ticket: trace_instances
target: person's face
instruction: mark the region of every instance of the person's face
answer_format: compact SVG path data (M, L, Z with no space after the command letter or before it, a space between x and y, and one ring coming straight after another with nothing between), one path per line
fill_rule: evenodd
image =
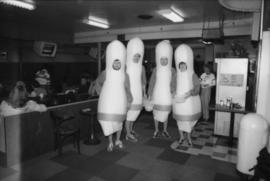
M166 66L168 63L168 58L166 57L161 57L160 59L160 63L162 66Z
M121 62L117 59L115 60L114 61L112 67L114 70L119 70L121 67Z
M210 73L210 69L208 67L204 67L204 72L208 74Z
M85 78L81 78L81 85L86 85L87 83L87 79Z
M185 63L181 63L180 62L179 67L180 72L185 72L187 69L187 65Z
M141 55L138 53L136 53L133 58L133 62L136 63L138 63L140 61Z

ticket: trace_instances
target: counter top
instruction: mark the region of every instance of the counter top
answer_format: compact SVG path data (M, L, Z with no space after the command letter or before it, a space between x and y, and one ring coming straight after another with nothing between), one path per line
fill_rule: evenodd
M210 105L209 108L209 110L212 110L224 112L229 112L240 113L245 114L255 112L242 107L240 108L231 108L227 106L215 105Z
M49 109L47 110L63 107L73 105L84 103L97 101L99 99L96 97L94 98L93 98L81 101L78 101L70 103L63 104L52 106L46 107Z
M71 102L69 103L59 104L57 105L47 106L47 111L43 111L45 112L55 109L57 109L67 107L74 106L87 103L93 103L98 101L98 97L92 97L92 98L84 100ZM29 111L22 111L18 112L14 111L14 113L4 116L2 117L4 118L12 116L20 115L34 112L38 112L37 111L31 110ZM41 102L40 104L42 104Z

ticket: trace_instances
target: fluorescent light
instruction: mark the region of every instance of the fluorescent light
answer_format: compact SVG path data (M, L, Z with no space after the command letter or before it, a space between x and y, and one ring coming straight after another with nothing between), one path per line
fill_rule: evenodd
M90 20L89 21L88 19L87 24L98 27L106 29L110 28L109 27L108 25L100 23L101 22L97 22Z
M109 28L109 24L107 20L92 16L89 16L88 19L83 21L83 22L92 26L94 26L102 28L107 29Z
M184 18L183 18L178 10L172 7L171 9L167 9L158 11L159 15L160 14L171 21L176 23L177 22L183 22L184 20Z
M35 4L31 1L27 0L29 1L12 0L0 0L1 3L3 3L14 6L21 8L27 9L30 10L34 10L35 8Z

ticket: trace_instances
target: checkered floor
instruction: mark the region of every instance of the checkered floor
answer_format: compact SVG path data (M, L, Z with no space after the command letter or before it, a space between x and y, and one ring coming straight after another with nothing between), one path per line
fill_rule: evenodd
M199 123L194 130L192 134L193 145L192 147L188 146L185 142L181 145L179 145L177 141L173 142L171 146L172 149L176 151L195 155L204 155L209 156L214 159L236 163L237 159L237 149L235 146L231 147L227 147L227 138L219 138L213 135L214 125L214 124L209 122L205 122L203 123Z
M64 154L59 156L54 152L52 152L19 165L14 165L9 168L0 168L0 181L68 181L158 181L236 181L241 179L236 175L235 164L235 148L231 149L223 145L223 142L213 136L213 124L198 124L193 134L194 147L190 148L184 144L179 149L174 146L174 141L178 139L178 134L175 122L174 120L169 120L169 125L168 130L171 135L170 139L162 138L152 139L153 129L153 124L152 115L144 113L136 123L135 128L139 135L139 140L136 144L124 140L125 149L121 150L116 150L110 153L106 151L107 142L106 138L100 135L102 141L100 145L93 146L81 144L81 148L82 154L78 155L72 145L69 145L64 148Z

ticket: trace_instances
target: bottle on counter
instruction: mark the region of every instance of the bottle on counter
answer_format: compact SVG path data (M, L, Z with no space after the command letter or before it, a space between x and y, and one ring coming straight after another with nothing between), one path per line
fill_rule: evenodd
M222 100L220 100L220 106L224 106L224 101Z
M225 100L227 100L226 105L226 106L230 108L231 102L231 98L230 97Z
M230 99L230 109L233 109L233 100L231 96Z

